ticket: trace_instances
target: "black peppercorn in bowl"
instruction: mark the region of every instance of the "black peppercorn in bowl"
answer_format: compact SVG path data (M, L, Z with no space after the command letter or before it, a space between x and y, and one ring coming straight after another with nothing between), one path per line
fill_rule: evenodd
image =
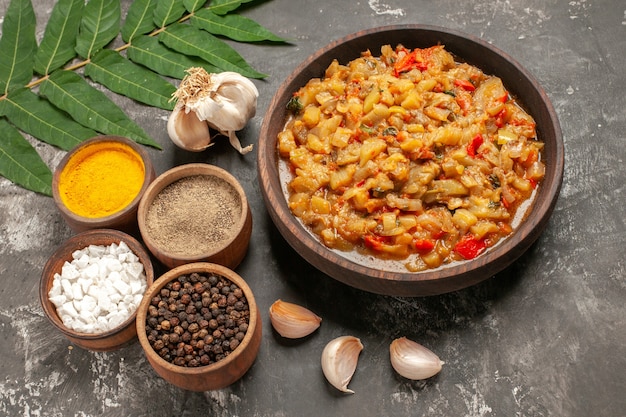
M242 378L255 361L260 346L262 334L262 323L258 307L250 288L241 276L221 265L203 262L197 262L179 266L166 272L149 287L138 309L136 322L138 338L148 360L155 372L169 383L190 391L206 391L224 388Z

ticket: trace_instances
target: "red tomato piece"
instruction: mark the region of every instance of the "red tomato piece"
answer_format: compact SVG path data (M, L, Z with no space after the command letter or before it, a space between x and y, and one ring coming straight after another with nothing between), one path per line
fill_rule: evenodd
M434 249L435 245L434 241L433 241L429 239L415 239L413 243L415 248L418 252L422 252L424 253L429 252Z
M484 241L477 238L470 234L467 234L456 244L454 249L459 255L468 260L473 259L482 253L486 250L486 245Z
M475 90L475 86L468 80L460 79L455 79L453 84L467 91L473 91Z
M481 134L477 134L468 145L467 147L467 151L468 155L472 157L476 157L477 153L477 149L481 146L484 140Z

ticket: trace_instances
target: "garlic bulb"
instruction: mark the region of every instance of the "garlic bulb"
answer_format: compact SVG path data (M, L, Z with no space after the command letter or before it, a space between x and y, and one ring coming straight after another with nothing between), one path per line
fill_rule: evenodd
M323 372L329 383L339 390L346 393L355 393L347 387L356 369L359 355L363 348L359 339L353 336L341 336L327 343L322 353L321 363Z
M392 366L398 374L408 379L415 380L427 379L437 374L442 368L444 362L440 360L438 356L425 347L404 337L393 340L390 346L390 358Z
M188 75L183 79L173 96L177 103L168 120L167 128L170 138L177 146L190 151L201 151L212 145L211 128L228 137L230 142L240 153L244 154L252 150L252 144L243 149L235 132L242 129L255 114L257 105L258 91L255 85L247 78L235 72L226 72L210 74L202 68L194 67L187 70Z
M285 302L279 299L270 306L269 313L271 322L273 327L282 337L295 339L307 336L315 331L320 326L322 319L311 311L304 307L291 303Z

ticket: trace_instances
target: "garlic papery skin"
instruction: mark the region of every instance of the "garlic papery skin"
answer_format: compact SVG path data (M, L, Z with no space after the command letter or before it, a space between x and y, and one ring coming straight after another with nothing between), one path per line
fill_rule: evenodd
M393 341L390 346L390 358L392 366L398 374L408 379L415 380L420 380L429 378L440 372L444 363L437 355L425 347L405 337L401 337Z
M363 348L361 340L353 336L341 336L330 341L325 347L322 353L321 364L323 372L328 382L340 391L346 393L355 393L347 387L356 370L359 356Z
M167 130L170 137L177 146L190 151L202 151L211 145L212 139L209 128L213 128L223 135L228 136L230 142L240 153L244 154L252 150L252 144L243 149L235 132L244 128L247 123L256 113L258 91L254 83L247 78L235 72L209 73L202 68L194 67L187 70L187 74L183 79L173 96L177 103L168 120Z
M320 327L322 319L314 313L308 309L299 305L283 301L279 299L272 304L269 309L269 315L273 327L282 337L296 339L308 336Z

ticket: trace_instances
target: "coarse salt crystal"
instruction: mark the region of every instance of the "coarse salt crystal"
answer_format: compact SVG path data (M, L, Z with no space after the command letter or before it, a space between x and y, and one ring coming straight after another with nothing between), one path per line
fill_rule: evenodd
M83 291L81 286L79 282L75 282L73 283L72 284L72 298L75 300L81 300L83 297Z
M89 245L87 249L88 251L89 256L95 258L100 258L106 253L106 249L104 246L96 245Z
M67 262L65 262L62 268L61 275L62 276L66 279L71 280L77 279L80 275L80 273L78 269L74 264Z
M143 274L144 270L143 265L140 263L130 263L132 264L127 264L125 269L128 274L133 278L138 279Z
M126 283L122 280L121 276L119 273L115 273L116 275L114 279L113 284L114 288L116 288L120 294L121 295L127 294L131 292L131 287ZM111 273L112 277L114 273Z
M95 317L93 313L91 311L87 310L81 310L79 313L79 318L85 325L89 325L91 323L95 321Z
M119 293L115 292L116 293L109 294L109 298L111 302L115 305L119 303L122 299L122 297Z
M102 311L110 311L112 303L108 295L107 294L100 291L98 291L96 297L98 301L98 305Z
M135 295L138 294L143 294L145 291L145 283L144 285L141 281L135 280L131 280L133 281L130 281L131 294Z
M61 294L53 296L50 297L50 301L58 308L59 307L67 301L67 299L65 295Z
M121 270L120 272L119 270L120 278L124 283L129 284L130 284L130 279L126 271L125 270Z
M133 314L141 300L147 286L144 269L138 258L125 243L106 246L91 245L81 250L74 251L73 255L74 261L64 263L61 274L55 274L51 288L48 294L50 300L57 308L57 312L64 325L77 331L88 333L96 333L113 329L121 324Z
M96 313L95 312L95 311L98 305L97 299L91 296L87 295L81 300L81 311L88 311Z
M100 269L98 265L99 264L90 264L88 267L83 270L83 275L84 277L89 279L96 280L100 277Z
M82 277L78 279L78 285L79 283L84 294L87 294L90 288L92 287L93 281L92 279Z
M69 301L65 303L59 308L63 311L59 314L71 315L70 316L74 317L78 316L78 313L75 308L72 301Z
M69 300L73 299L73 291L72 286L70 281L66 279L61 279L60 283L61 283L62 290L65 295Z
M60 276L59 274L55 274L53 278L53 283L49 291L49 296L51 297L55 297L61 295L62 295L62 288L60 282Z
M111 313L107 316L108 320L109 329L112 329L118 326L124 322L128 316L129 316L128 311L121 311L119 312Z
M76 258L73 259L75 259L74 264L78 269L83 269L87 267L90 261L90 257L85 253L82 253L80 257Z
M143 297L143 294L135 294L133 298L133 304L138 307L141 302Z

